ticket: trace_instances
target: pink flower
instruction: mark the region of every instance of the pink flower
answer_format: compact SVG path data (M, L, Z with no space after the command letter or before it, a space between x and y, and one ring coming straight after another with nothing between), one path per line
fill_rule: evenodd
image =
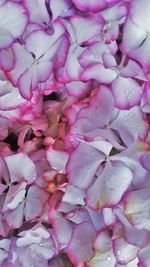
M150 0L31 0L0 0L0 267L149 267L150 263L150 155L150 70L150 49L149 20Z
M148 12L150 8L150 4L148 0L144 1L133 0L130 5L128 18L125 24L123 36L123 41L121 47L123 51L134 59L141 63L144 68L148 68L150 64L149 51L149 40L150 42L149 35L149 16L147 16Z

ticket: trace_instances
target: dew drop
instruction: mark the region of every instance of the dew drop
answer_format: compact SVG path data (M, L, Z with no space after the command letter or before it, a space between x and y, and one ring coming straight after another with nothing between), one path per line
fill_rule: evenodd
M34 179L31 177L27 177L26 180L29 180L27 181L32 182Z
M134 116L133 115L131 112L129 115L130 118Z
M117 254L120 255L120 250L117 250Z
M74 213L72 212L70 213L69 213L67 217L69 218L73 217Z

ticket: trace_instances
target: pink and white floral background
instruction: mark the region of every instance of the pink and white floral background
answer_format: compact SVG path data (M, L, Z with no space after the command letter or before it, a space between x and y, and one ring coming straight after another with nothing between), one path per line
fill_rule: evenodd
M150 111L150 0L10 0L0 0L0 208L0 267L150 267L150 137L149 133Z

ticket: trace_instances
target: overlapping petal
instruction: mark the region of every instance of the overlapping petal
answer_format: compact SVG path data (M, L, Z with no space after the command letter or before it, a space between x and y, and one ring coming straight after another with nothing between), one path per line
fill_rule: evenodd
M143 267L149 267L150 237L150 213L149 209L150 195L150 159L149 155L150 145L150 82L149 17L150 5L149 0L81 0L9 0L0 0L0 211L0 267Z
M14 39L20 37L23 33L27 25L28 20L28 16L27 11L22 5L16 3L10 2L5 2L0 5L0 22L1 20L0 26L1 30L0 31L0 40L1 40L0 44L0 48L6 48L10 46L13 43ZM19 20L19 25L18 23Z
M29 157L25 154L21 152L17 154L5 157L6 164L7 164L10 175L10 178L12 182L20 181L23 179L24 179L29 182L29 183L34 181L36 178L36 167L35 165Z
M125 25L123 36L123 40L122 47L123 51L128 54L139 62L145 67L149 67L150 62L149 53L149 41L150 43L149 34L149 28L148 26L150 22L149 20L148 11L150 8L150 4L148 0L139 2L138 0L134 0L131 4L128 19Z

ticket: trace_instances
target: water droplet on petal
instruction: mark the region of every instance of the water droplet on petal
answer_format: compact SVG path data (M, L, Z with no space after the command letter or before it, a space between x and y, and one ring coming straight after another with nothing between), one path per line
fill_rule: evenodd
M72 212L70 212L67 217L69 218L73 217L74 213Z
M117 250L117 254L120 255L120 250Z
M26 180L30 182L32 182L34 180L33 177L27 177Z

